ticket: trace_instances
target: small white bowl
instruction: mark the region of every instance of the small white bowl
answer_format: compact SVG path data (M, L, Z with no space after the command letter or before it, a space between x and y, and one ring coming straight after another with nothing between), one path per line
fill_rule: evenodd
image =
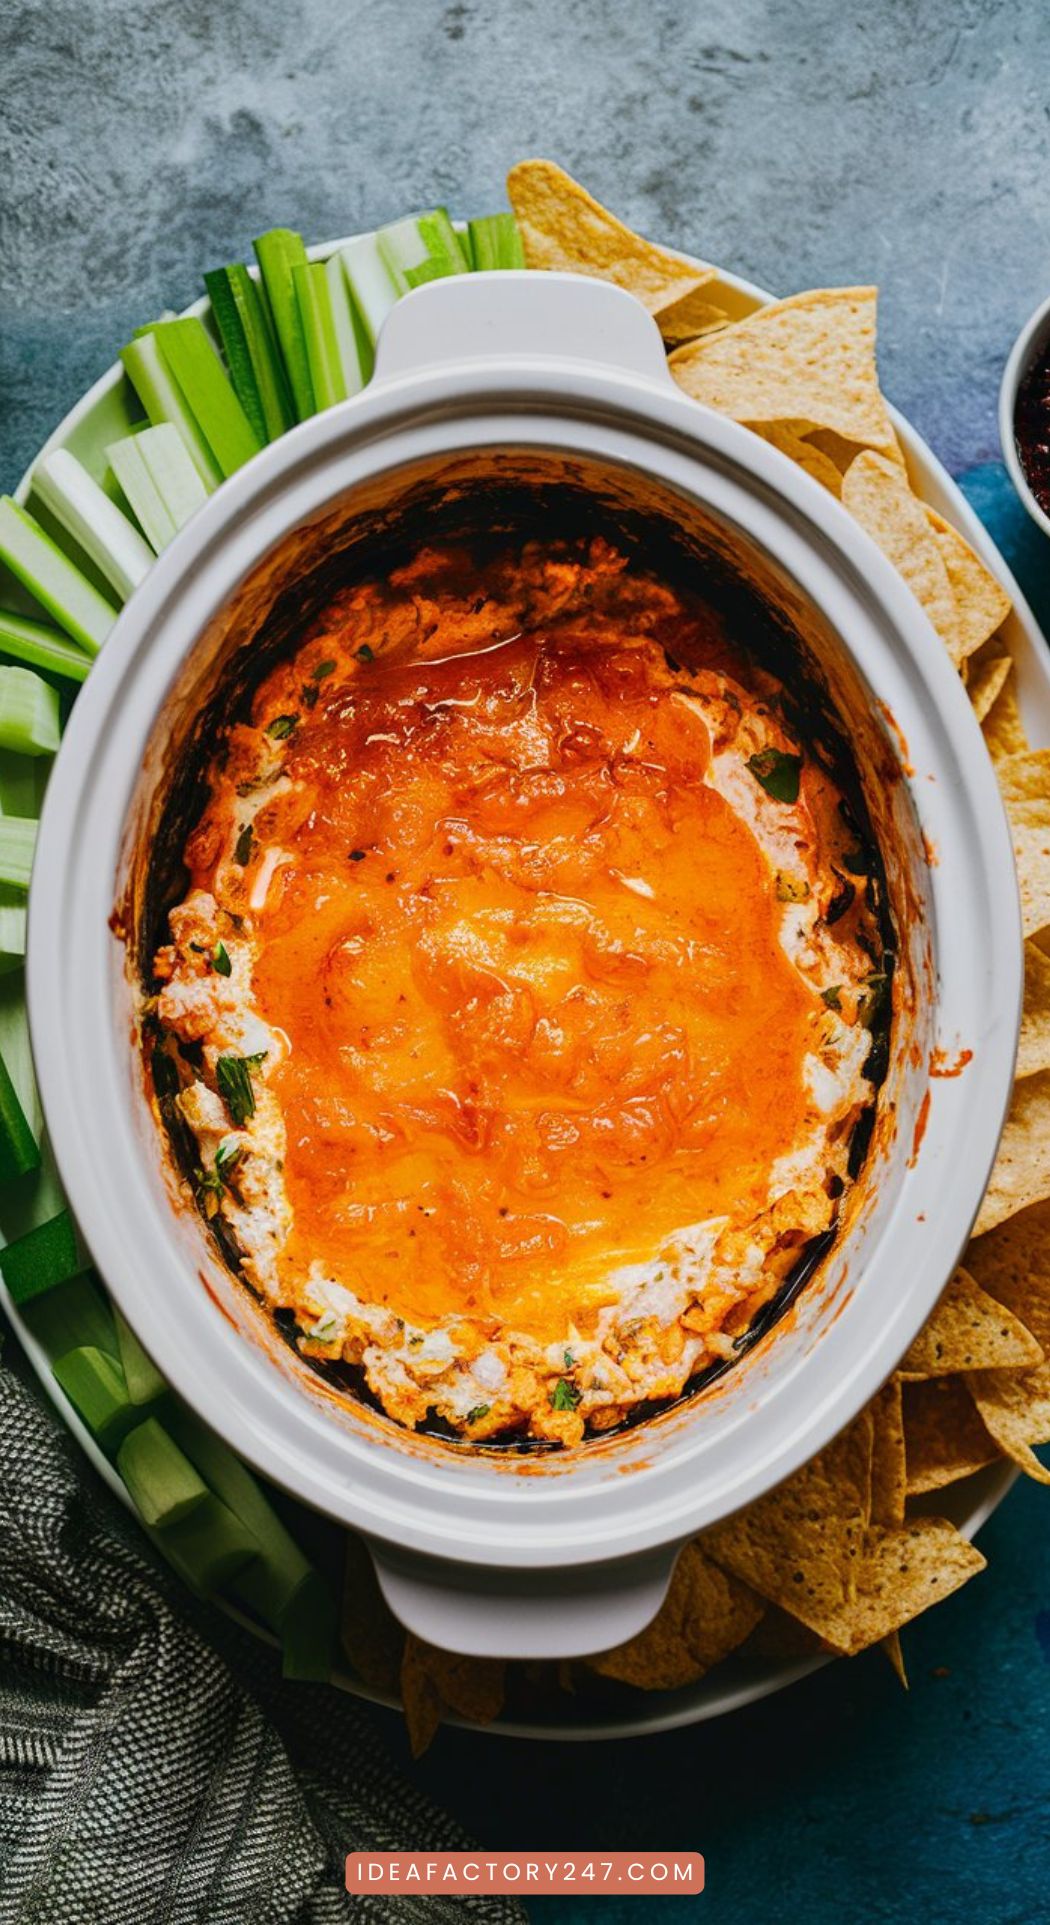
M1050 517L1035 497L1024 470L1017 448L1014 425L1019 389L1032 363L1050 339L1050 296L1031 315L1018 335L1004 369L999 392L999 431L1003 458L1017 494L1032 520L1044 534L1050 535Z

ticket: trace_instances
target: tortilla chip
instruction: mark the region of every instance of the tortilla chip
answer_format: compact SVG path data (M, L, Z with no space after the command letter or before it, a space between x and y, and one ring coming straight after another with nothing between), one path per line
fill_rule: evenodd
M966 685L970 702L978 721L983 722L990 712L1012 671L1012 658L1007 654L992 654L987 660L983 660L968 676ZM976 655L970 662L976 662Z
M853 1603L865 1529L870 1518L873 1427L870 1411L865 1411L844 1433L792 1478L727 1522L703 1534L704 1551L737 1578L825 1638Z
M706 281L696 292L687 294L683 298L657 310L654 315L666 346L670 349L716 331L728 325L731 317L720 303L705 298L709 290Z
M682 258L640 237L599 204L582 186L552 161L537 159L519 162L507 177L507 193L521 232L527 264L530 268L574 272L613 282L636 296L654 315L685 300L715 278L715 270Z
M643 1690L669 1690L691 1684L736 1649L752 1631L764 1613L765 1606L755 1594L706 1558L697 1543L690 1543L680 1553L665 1602L653 1622L630 1641L586 1660L591 1670Z
M1050 1068L1050 958L1035 941L1025 943L1024 957L1025 969L1023 1011L1015 1076L1020 1079Z
M1021 752L1005 756L997 763L996 775L1006 805L1045 801L1050 797L1050 749L1029 749Z
M991 1181L973 1230L976 1238L1030 1205L1050 1197L1050 1071L1044 1071L1016 1082Z
M892 452L897 443L878 383L875 360L875 288L816 289L769 305L724 330L675 351L668 364L679 383L694 399L747 425L788 422L831 431L860 446Z
M881 1640L880 1647L887 1657L903 1689L908 1691L909 1685L898 1630L894 1630Z
M958 660L965 660L979 649L1000 627L1010 613L1012 604L1008 593L961 534L933 509L927 508L927 516L941 551L955 599L958 617Z
M911 1519L898 1529L871 1528L867 1534L854 1602L841 1614L832 1642L846 1655L854 1655L874 1644L882 1641L985 1568L985 1558L946 1520L925 1516Z
M400 1677L401 1696L413 1756L418 1758L428 1748L447 1710L475 1723L485 1725L498 1716L504 1702L505 1666L502 1660L473 1658L442 1651L407 1633Z
M943 555L929 522L925 505L914 495L901 466L879 454L867 450L856 457L843 478L842 503L881 548L921 604L956 665L962 660L958 611Z
M769 1605L764 1615L746 1642L744 1655L762 1660L794 1662L827 1654L828 1648L810 1628L775 1605Z
M1043 1364L1027 1372L994 1371L975 1373L967 1382L981 1420L1004 1454L1036 1481L1050 1485L1050 1470L1036 1458L1030 1445L1050 1443L1050 1365Z
M1021 896L1024 930L1026 937L1050 925L1050 750L1026 750L999 756L996 762L996 774L1010 821Z
M398 1691L405 1632L386 1604L380 1589L371 1556L361 1539L348 1532L345 1544L345 1572L341 1611L341 1639L343 1648L353 1668L369 1687L395 1697Z
M1050 1357L1050 1202L1043 1201L1019 1213L970 1244L966 1261L983 1288L1018 1317Z
M806 439L810 445L831 460L842 477L858 454L857 442L846 439L830 430L814 429L807 434ZM892 444L881 450L888 458L904 468L904 455L891 422Z
M1017 681L1015 676L1007 679L998 695L982 721L982 731L990 754L997 765L1003 758L1027 751L1028 741L1021 715L1017 694Z
M904 1385L903 1410L906 1445L908 1495L915 1495L943 1487L968 1476L995 1461L998 1453L994 1442L985 1429L963 1383L951 1378Z
M959 1268L953 1275L934 1312L905 1355L899 1368L906 1378L924 1380L973 1370L1029 1368L1043 1361L1041 1346L1012 1312L985 1292L965 1268Z
M754 431L794 461L837 498L841 495L842 475L831 458L806 440L795 423L783 422L756 426Z
M873 1439L871 1503L871 1522L884 1526L901 1524L904 1520L907 1479L901 1379L895 1374L872 1402Z

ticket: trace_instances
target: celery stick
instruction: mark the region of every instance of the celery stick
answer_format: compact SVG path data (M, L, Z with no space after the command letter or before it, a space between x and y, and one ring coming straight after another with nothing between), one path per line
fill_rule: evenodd
M234 387L261 441L275 440L294 424L295 414L264 298L245 265L239 263L204 275Z
M139 431L135 437L139 452L150 480L160 496L177 533L207 498L207 492L177 432L168 423Z
M31 820L13 817L0 817L0 883L9 884L24 890L28 889L36 840L37 823Z
M88 1260L81 1248L73 1221L68 1211L61 1211L58 1215L35 1227L0 1251L0 1273L15 1303L22 1304L88 1269Z
M441 207L397 222L379 230L377 237L379 251L392 277L397 293L401 294L433 280L468 271L468 262L446 210Z
M74 640L93 656L99 651L116 618L116 608L104 598L25 510L7 495L0 498L0 559Z
M473 271L525 269L526 263L519 227L512 213L504 212L470 221L468 231Z
M39 1167L41 1160L40 1151L2 1057L0 1057L0 1182L11 1181Z
M223 476L232 475L264 445L256 434L228 378L218 354L199 317L188 317L156 325L154 336L162 357L199 427Z
M292 273L293 267L306 264L307 256L301 236L289 230L279 228L268 231L253 243L291 391L296 417L301 421L316 412L307 351Z
M90 657L79 647L71 642L59 630L11 611L0 611L0 654L75 683L84 682L91 665Z
M255 1477L221 1439L208 1429L195 1415L180 1404L175 1407L168 1421L170 1431L210 1488L257 1539L258 1560L233 1582L234 1594L265 1623L277 1630L290 1601L313 1568L285 1527Z
M58 1285L45 1293L20 1304L20 1313L30 1331L51 1359L64 1354L72 1347L91 1347L103 1351L119 1362L115 1328L110 1306L92 1276L83 1273Z
M398 298L398 291L391 274L380 253L376 234L362 235L347 243L338 253L353 299L356 311L368 340L373 348L384 320Z
M20 905L0 899L0 975L5 975L24 966L26 946L27 914L24 895Z
M347 398L347 388L343 373L326 270L321 262L294 265L291 271L306 349L315 409L321 411Z
M325 1683L329 1681L336 1651L337 1614L334 1599L317 1572L311 1570L290 1601L280 1627L282 1643L282 1674L285 1679Z
M33 471L32 486L39 499L97 567L123 603L149 572L154 556L136 528L68 450L61 447L41 457Z
M0 815L36 819L40 814L51 764L51 756L42 754L32 756L3 748L0 752ZM24 908L24 894L0 887L0 905L8 903Z
M171 374L155 338L157 323L137 334L122 351L120 358L152 425L168 424L177 431L207 489L212 491L224 477L200 428L176 381Z
M54 754L58 749L60 738L60 705L57 691L33 670L20 666L0 667L0 750L10 750L27 757Z
M189 1461L157 1420L151 1417L129 1431L121 1443L116 1455L117 1468L140 1515L147 1526L164 1530L189 1514L208 1498L208 1490Z
M104 1351L88 1346L72 1350L55 1361L52 1367L54 1376L79 1415L103 1448L114 1449L139 1414L128 1398L125 1382L118 1363Z
M357 394L370 380L374 366L374 353L372 345L351 293L341 254L331 255L325 266L338 353L347 396Z
M212 1595L223 1587L257 1555L258 1547L254 1536L217 1497L209 1493L190 1513L152 1536L153 1542L192 1589L204 1596Z
M150 1404L166 1394L167 1386L164 1379L140 1343L118 1308L114 1304L113 1309L119 1355L131 1401L138 1406Z
M140 436L131 435L107 448L106 452L111 470L154 553L160 553L176 532L175 524L151 476L138 443ZM171 430L184 457L189 462L195 479L204 489L176 431ZM161 433L162 429L149 429L145 433Z

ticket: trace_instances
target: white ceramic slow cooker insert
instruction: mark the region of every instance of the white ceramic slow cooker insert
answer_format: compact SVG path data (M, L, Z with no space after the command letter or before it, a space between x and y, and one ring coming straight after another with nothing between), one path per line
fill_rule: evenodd
M300 425L228 481L166 550L123 613L75 707L47 793L30 902L28 976L32 1036L44 1108L60 1172L85 1240L116 1301L174 1388L250 1463L293 1494L367 1536L388 1601L410 1628L448 1649L507 1656L569 1656L609 1647L640 1630L659 1606L681 1543L773 1487L831 1439L878 1389L932 1309L966 1240L989 1175L1010 1091L1021 997L1022 943L1010 839L993 773L963 687L921 609L879 551L828 493L755 435L689 401L672 383L655 323L630 296L594 280L524 273L465 277L424 287L397 305L383 330L375 379L362 395ZM329 1392L284 1343L223 1264L187 1194L180 1197L148 1100L136 1038L133 971L110 924L115 905L133 904L167 786L201 709L230 660L321 559L435 491L469 493L492 473L587 491L661 519L746 581L798 634L826 682L858 760L887 867L901 944L901 996L876 1134L849 1223L788 1317L709 1390L638 1428L566 1453L516 1457L419 1438ZM936 1063L966 1061L962 1074L938 1077Z

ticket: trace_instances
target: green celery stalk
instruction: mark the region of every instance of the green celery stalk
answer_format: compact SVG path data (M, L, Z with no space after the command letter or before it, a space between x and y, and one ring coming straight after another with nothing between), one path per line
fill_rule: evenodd
M319 262L293 265L292 277L306 349L315 409L321 411L347 398L347 387L343 374L328 281L324 265Z
M293 277L293 269L308 262L302 237L291 230L277 228L269 231L254 241L254 247L275 331L287 375L297 420L304 420L316 411L307 350Z
M52 1367L54 1376L79 1415L103 1448L114 1449L139 1414L130 1402L119 1364L105 1351L89 1346L72 1350L55 1361Z
M133 434L107 448L106 452L111 470L154 553L158 555L176 533L176 526L151 475L138 443L140 437ZM195 481L204 489L176 430L169 430L174 434L180 451L190 465ZM147 429L144 433L161 433L162 429Z
M467 228L473 271L524 269L526 264L522 239L515 217L508 211L470 221Z
M201 1595L210 1597L220 1590L257 1555L258 1547L252 1532L210 1491L203 1501L183 1517L152 1536L157 1547L191 1588Z
M292 403L265 300L246 266L240 263L206 273L204 277L235 390L261 441L278 439L296 421Z
M138 1406L152 1404L167 1392L165 1381L115 1304L113 1308L119 1356L131 1401Z
M141 430L106 449L112 470L158 553L207 499L207 490L178 431L169 422Z
M20 904L4 900L3 896L21 893L5 889L0 891L0 975L6 975L24 966L26 946L27 916L24 893Z
M13 817L0 817L0 882L25 890L29 887L36 839L37 823L31 820Z
M0 1273L15 1303L21 1304L52 1289L89 1268L69 1211L61 1211L58 1215L35 1227L0 1251Z
M75 683L84 682L91 665L91 659L82 648L71 642L59 630L11 611L0 611L0 654Z
M158 324L153 333L162 358L193 415L224 478L232 475L263 446L235 393L218 355L199 317L188 317Z
M26 755L3 748L0 752L0 815L36 819L40 814L50 768L50 755ZM7 901L24 908L24 895L0 888L0 905Z
M347 396L351 396L361 391L371 378L374 366L374 350L351 293L341 254L335 253L325 264L324 270L327 280L337 347Z
M191 1412L178 1403L168 1421L171 1433L212 1491L252 1534L257 1543L257 1560L233 1581L233 1593L270 1627L279 1631L284 1612L313 1567L282 1523L260 1484L233 1451Z
M58 448L38 459L32 478L33 491L63 529L69 533L95 565L122 602L126 601L148 572L154 558L151 549L135 527L68 449Z
M119 1362L115 1329L110 1306L91 1274L80 1274L20 1304L20 1312L27 1326L51 1359L66 1353L72 1346L97 1348Z
M0 1182L9 1182L39 1167L41 1160L40 1151L2 1057L0 1057Z
M60 738L60 705L57 691L37 673L25 666L0 667L0 750L9 750L28 757L54 754L58 749Z
M284 1612L280 1628L282 1643L282 1676L290 1680L325 1683L329 1681L335 1658L337 1638L337 1612L332 1594L316 1571L311 1570L298 1588Z
M357 317L373 350L383 322L399 297L393 278L380 252L376 234L361 235L349 242L338 252L352 297Z
M389 271L399 295L433 280L468 271L468 261L445 208L440 207L417 216L409 217L379 230L377 237L379 252Z
M0 498L0 559L74 640L91 655L97 654L116 619L116 608L103 597L30 515L8 495Z
M156 1418L148 1418L124 1435L116 1454L116 1465L140 1516L148 1527L164 1530L188 1515L208 1498L207 1488L183 1453Z
M157 426L168 424L176 430L187 450L199 475L209 492L220 484L223 474L194 415L163 357L155 337L157 324L139 332L122 350L120 358L151 424Z

